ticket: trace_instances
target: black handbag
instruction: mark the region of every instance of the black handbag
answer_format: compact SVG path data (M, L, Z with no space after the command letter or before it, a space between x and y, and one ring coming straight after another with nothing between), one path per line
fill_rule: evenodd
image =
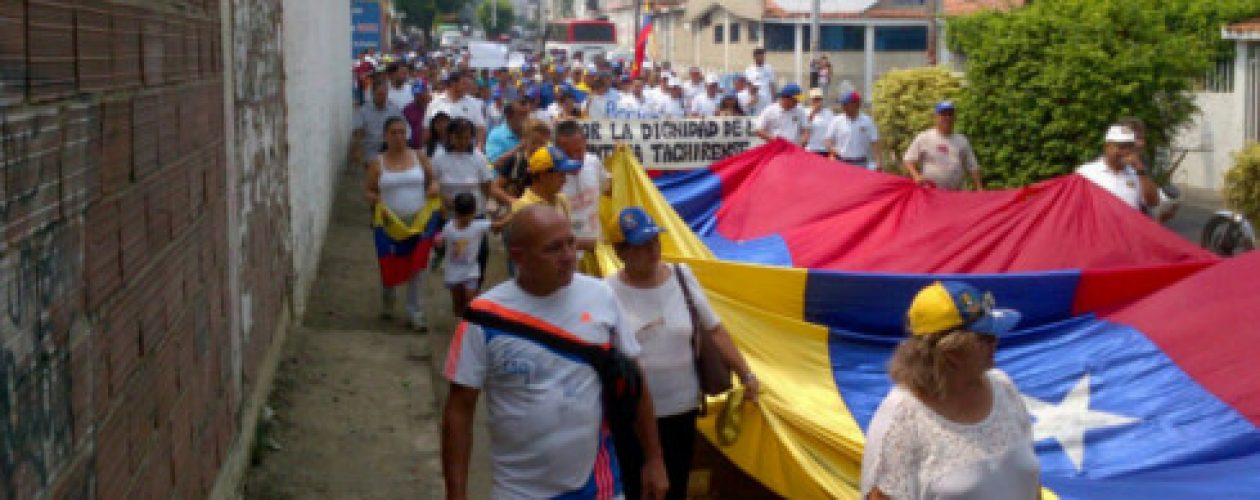
M705 331L700 323L695 303L683 274L681 263L673 266L687 304L692 325L692 340L694 364L696 370L702 396L713 396L725 393L733 387L731 380L732 371L723 358L712 335Z

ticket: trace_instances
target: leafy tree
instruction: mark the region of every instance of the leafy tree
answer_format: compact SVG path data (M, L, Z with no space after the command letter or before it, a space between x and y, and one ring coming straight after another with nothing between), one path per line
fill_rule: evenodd
M478 20L481 24L488 36L495 36L503 33L507 33L515 22L515 17L512 5L509 0L485 0L478 7L476 12ZM497 24L492 25L492 15L491 8L494 3L497 3Z
M1008 13L991 12L950 19L948 28L952 48L965 56L967 88L959 100L959 129L970 136L985 171L987 185L1016 187L1073 171L1074 167L1099 155L1106 126L1122 116L1137 116L1148 125L1148 142L1152 148L1168 145L1178 128L1188 124L1196 110L1191 91L1217 54L1218 44L1204 31L1218 31L1225 18L1200 4L1219 4L1192 0L1045 0Z
M933 113L934 105L942 100L956 98L961 90L961 79L946 70L938 67L927 67L888 71L874 85L872 98L875 105L872 111L886 153L881 163L890 171L900 171L900 162L889 159L899 159L917 134L934 125Z
M405 24L415 26L423 30L428 36L433 37L431 31L433 27L435 18L440 14L451 14L458 13L464 4L464 0L395 0L395 7L406 15L404 19Z

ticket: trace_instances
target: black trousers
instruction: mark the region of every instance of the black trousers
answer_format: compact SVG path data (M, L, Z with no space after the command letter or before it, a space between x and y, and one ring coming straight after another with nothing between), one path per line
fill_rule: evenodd
M657 418L658 435L661 443L670 488L666 497L669 500L685 500L687 491L687 486L694 450L698 410L693 410L680 414ZM639 500L642 496L641 472L644 461L642 450L637 440L621 439L619 435L615 445L618 457L626 500Z

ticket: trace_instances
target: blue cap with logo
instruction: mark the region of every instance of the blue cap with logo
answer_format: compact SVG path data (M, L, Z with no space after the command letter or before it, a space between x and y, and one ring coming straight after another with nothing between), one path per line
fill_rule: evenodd
M949 100L944 100L935 105L935 112L938 113L951 112L955 111L955 105L953 101Z
M624 242L633 245L643 245L664 231L642 207L632 206L623 209L618 216L617 223L608 238L614 243Z
M782 88L779 93L779 97L790 97L794 98L801 94L802 91L800 86L795 83L789 83Z

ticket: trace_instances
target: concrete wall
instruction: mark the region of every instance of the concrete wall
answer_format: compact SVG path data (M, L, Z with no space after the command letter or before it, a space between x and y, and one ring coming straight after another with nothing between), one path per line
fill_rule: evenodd
M1196 95L1196 102L1201 111L1192 124L1179 135L1174 147L1188 152L1174 181L1178 183L1197 188L1217 190L1222 189L1225 172L1233 165L1232 155L1244 145L1244 110L1241 101L1241 91L1230 93L1203 93Z
M214 0L108 1L8 0L0 4L0 211L0 355L0 498L204 498L235 433L235 405L228 387L227 257L224 134L219 7Z
M295 291L309 290L315 274L330 214L335 183L346 162L350 133L352 104L348 91L352 85L346 59L334 56L350 44L349 25L349 3L344 0L283 0L285 95L289 103L287 122L288 162L291 214L292 255L295 274ZM295 309L299 317L304 308L306 293L294 293Z

